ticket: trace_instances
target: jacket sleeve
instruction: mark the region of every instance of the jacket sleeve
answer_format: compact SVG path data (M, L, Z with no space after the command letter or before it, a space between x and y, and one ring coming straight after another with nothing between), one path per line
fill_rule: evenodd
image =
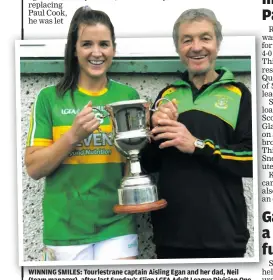
M153 142L149 143L141 150L140 155L140 162L142 169L145 173L154 173L159 171L161 164L161 151L158 146L159 146L157 142L151 141Z
M151 138L151 142L146 145L140 152L140 162L142 169L145 173L154 173L159 172L159 171L161 164L161 151L159 148L159 142L157 141L153 141ZM155 107L156 102L161 98L162 94L169 86L167 86L160 91L154 102L152 106L152 109L156 108ZM151 111L150 118L150 127L152 130L152 124L151 120L153 112L154 111Z
M203 139L205 143L205 147L201 149L196 148L193 155L198 155L215 165L222 169L228 170L233 174L242 177L252 177L253 172L253 168L252 164L253 162L252 151L252 126L251 103L251 94L247 88L242 84L240 82L240 88L242 91L242 95L238 119L234 133L234 139L232 144L228 143L216 143L210 139Z

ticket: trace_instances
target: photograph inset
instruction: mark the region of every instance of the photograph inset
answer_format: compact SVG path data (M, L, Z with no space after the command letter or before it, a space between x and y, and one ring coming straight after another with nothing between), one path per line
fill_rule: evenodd
M251 102L256 98L253 86L255 57L253 37L232 36L223 38L220 23L209 9L195 9L184 11L175 23L172 38L115 38L115 31L110 19L104 12L91 9L85 6L75 11L66 40L18 41L16 46L20 57L20 89L16 89L21 98L21 157L22 187L19 191L22 199L22 255L20 259L23 265L46 262L57 266L59 260L70 264L80 264L84 261L108 263L112 260L133 260L134 264L143 259L163 263L176 259L199 263L211 257L218 263L223 258L236 260L259 258L254 249L259 239L255 235L254 206L257 202L256 191L253 187L252 125L257 125ZM137 49L143 52L138 56L127 55ZM165 48L160 49L160 45L170 47L168 55ZM146 41L155 42L150 48ZM241 46L239 50L235 48L235 42ZM151 55L156 46L156 56Z

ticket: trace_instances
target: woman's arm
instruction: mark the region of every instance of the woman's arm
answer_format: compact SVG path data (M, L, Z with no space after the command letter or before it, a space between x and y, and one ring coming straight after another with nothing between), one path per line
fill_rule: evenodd
M25 162L27 170L29 176L36 180L37 180L52 173L62 162L75 148L78 143L89 135L95 130L99 127L100 123L92 111L92 105L90 101L80 113L76 116L72 125L71 129L55 142L49 146L31 146L26 148L25 157Z

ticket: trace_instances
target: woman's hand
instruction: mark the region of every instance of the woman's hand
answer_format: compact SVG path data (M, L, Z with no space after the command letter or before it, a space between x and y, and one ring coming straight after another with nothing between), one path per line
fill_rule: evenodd
M67 132L70 138L70 140L72 144L76 144L78 143L87 137L92 133L98 128L100 124L100 120L96 118L92 108L92 103L90 100L89 102L75 118L73 123L71 129Z

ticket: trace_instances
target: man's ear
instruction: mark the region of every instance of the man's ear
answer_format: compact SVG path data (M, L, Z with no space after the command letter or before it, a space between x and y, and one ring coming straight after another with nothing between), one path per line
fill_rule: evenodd
M177 44L174 43L175 50L177 54L179 54L178 51L178 41Z

